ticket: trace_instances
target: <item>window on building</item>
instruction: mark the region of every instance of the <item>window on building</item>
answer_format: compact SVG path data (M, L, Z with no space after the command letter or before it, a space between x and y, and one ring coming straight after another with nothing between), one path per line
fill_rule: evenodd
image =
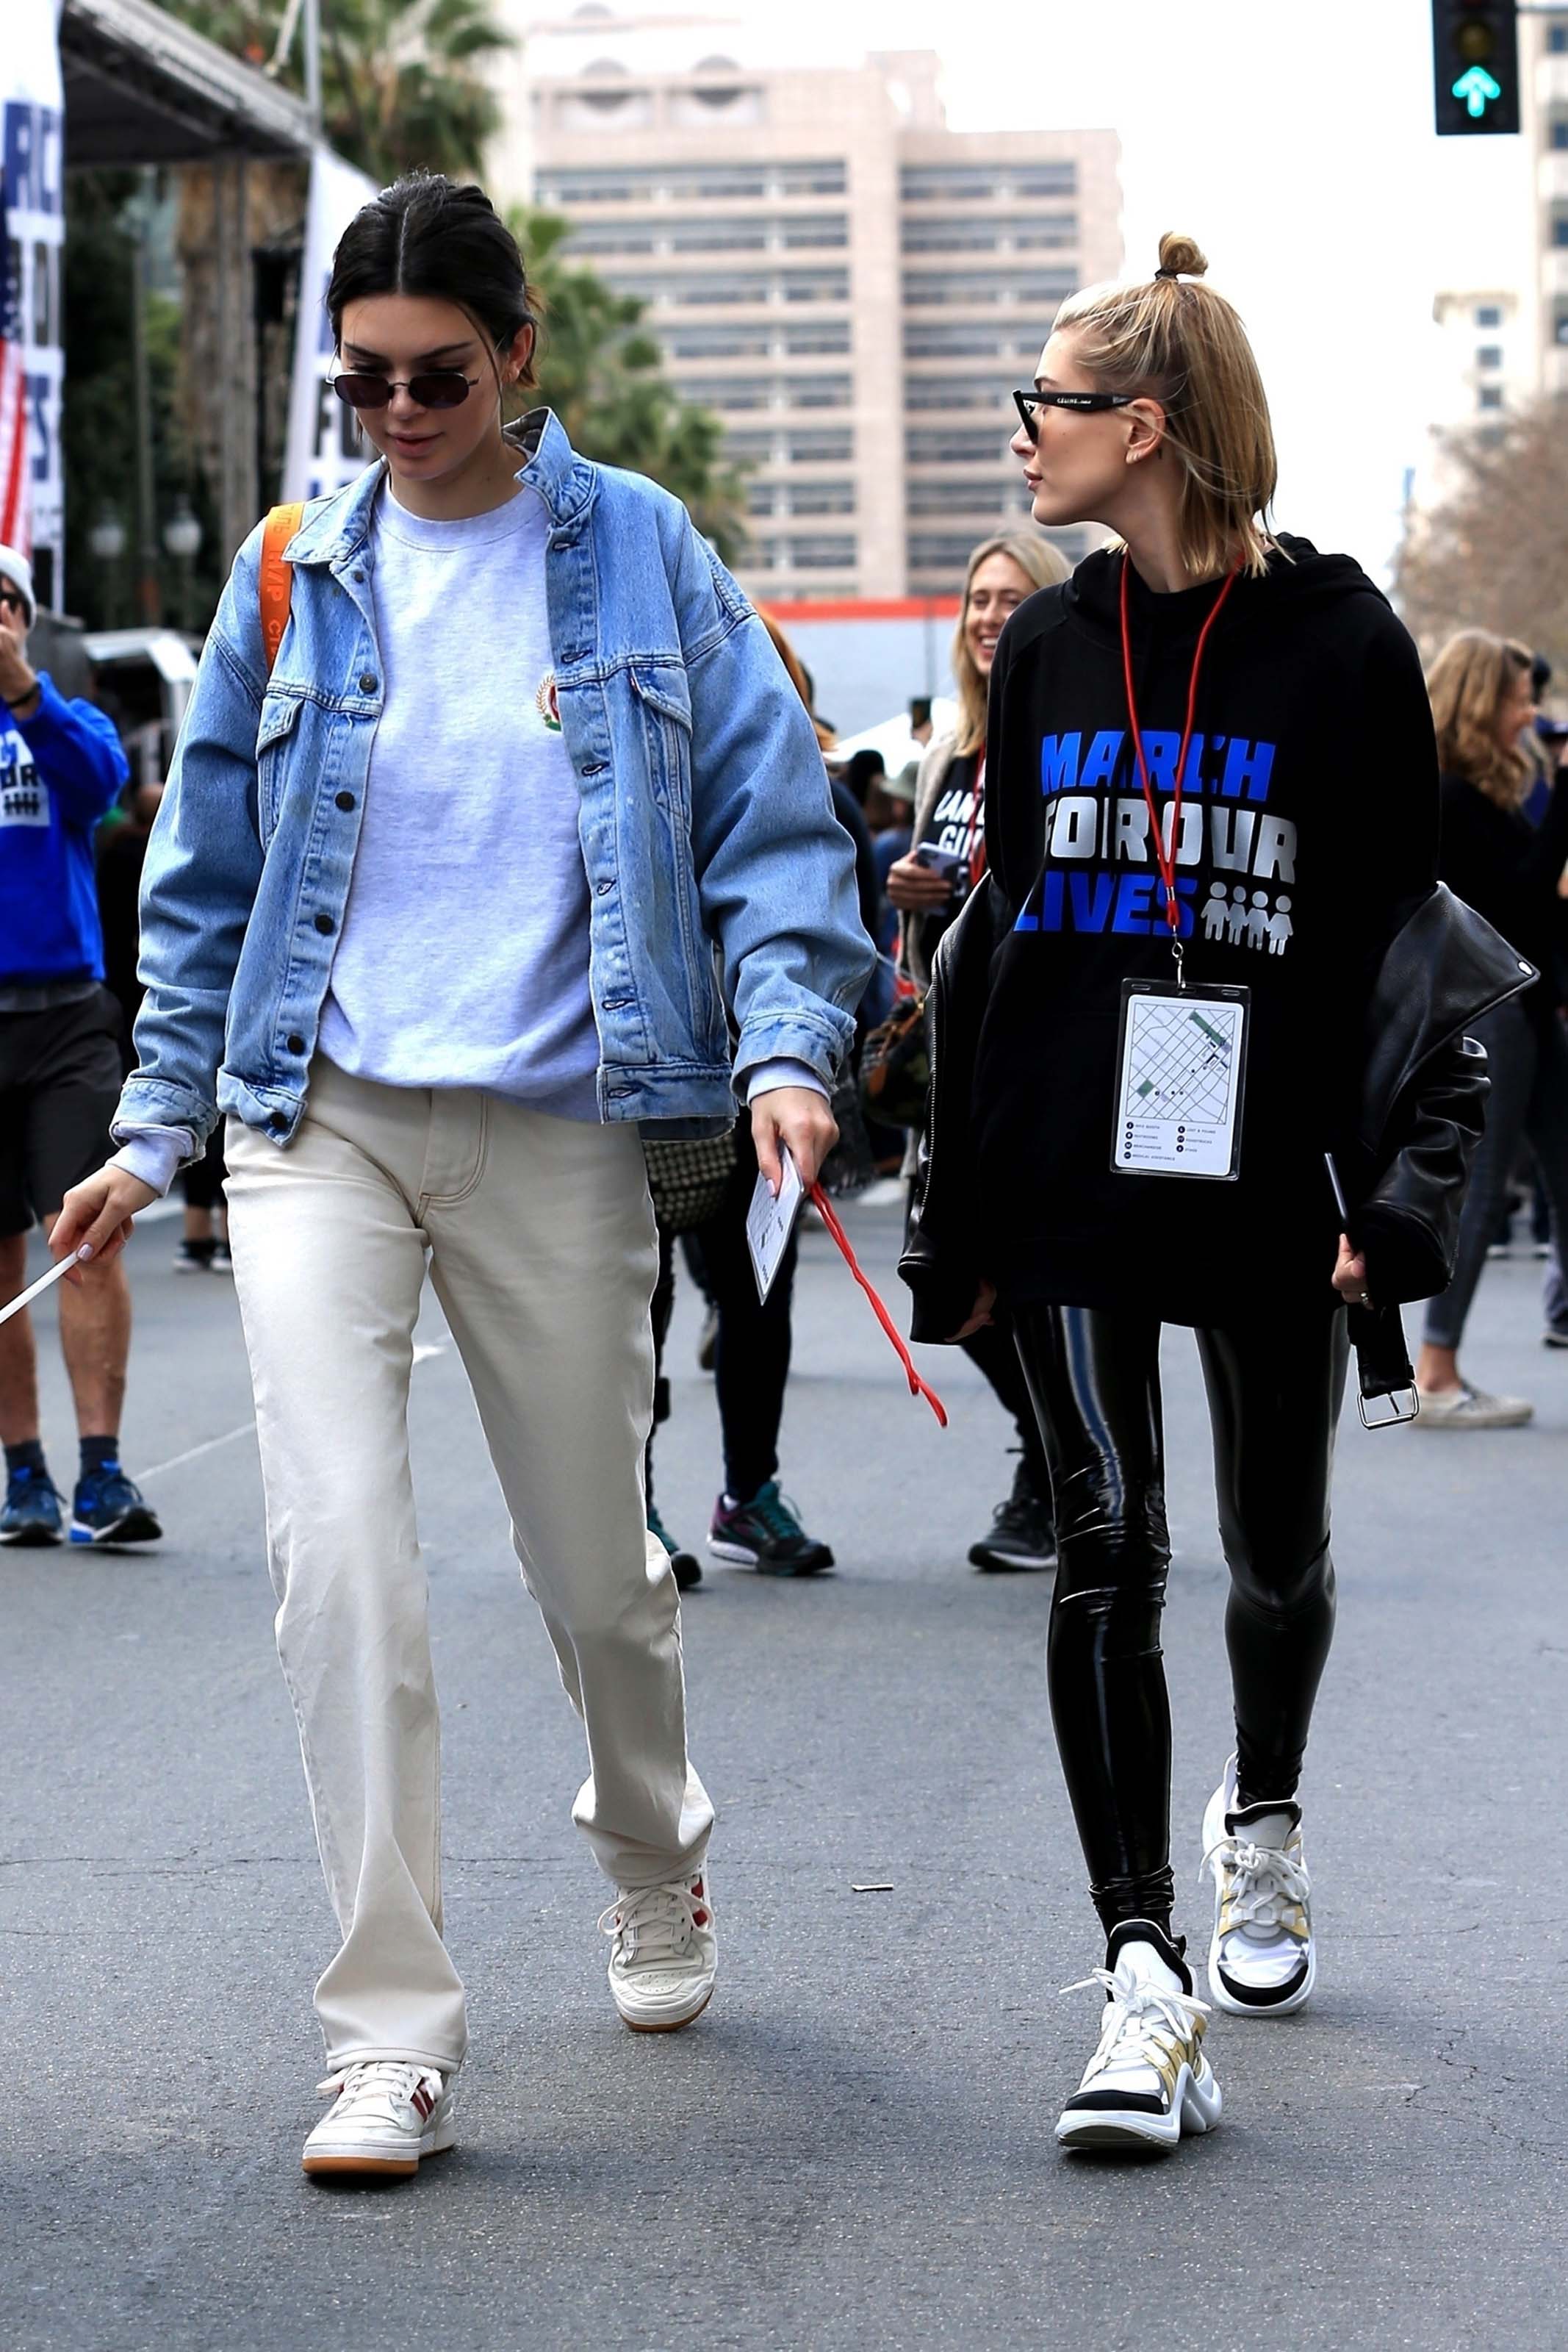
M791 484L788 491L788 510L792 516L802 517L823 515L852 514L856 509L855 486L852 480Z
M980 429L951 428L912 428L906 435L906 460L912 466L938 464L947 466L998 465L1006 459L1009 434L999 426Z
M1473 323L1477 329L1496 329L1502 325L1502 315L1500 308L1496 305L1481 305L1475 308L1473 314Z
M831 569L852 568L856 559L856 541L852 535L821 534L794 538L787 542L793 566L798 569Z
M1022 304L1059 303L1074 289L1074 272L1001 274L977 268L968 271L938 274L905 272L902 295L906 307L979 307L1009 302Z
M947 475L936 479L913 479L907 484L905 495L908 510L915 516L941 515L952 518L960 513L988 518L1021 510L1031 503L1032 494L1025 495L1016 466L989 478L964 474L957 477Z
M695 359L768 356L772 349L772 331L766 323L754 326L728 326L684 325L669 329L663 339L665 354L673 359Z
M792 325L784 330L783 349L788 356L836 355L849 352L851 349L851 329L847 320Z
M1568 23L1553 23L1547 27L1546 43L1548 51L1553 54L1568 54Z
M1476 366L1482 370L1495 370L1501 367L1503 361L1502 346L1495 344L1478 346L1476 352Z
M788 405L798 408L830 409L849 406L852 399L852 381L847 375L815 375L811 376L793 376L783 381Z
M846 463L852 461L853 444L852 433L847 430L828 431L797 430L785 434L783 446L786 461L794 464L824 463Z
M1044 163L929 163L905 165L901 174L901 194L905 202L988 200L998 197L1037 197L1077 194L1077 168L1071 160Z
M1549 140L1551 147L1555 150L1568 150L1568 117L1559 117L1552 121L1549 129Z
M1552 225L1552 243L1558 247L1568 247L1568 211L1561 211L1553 214Z
M775 379L713 378L675 378L674 388L684 400L721 412L759 410L769 407L776 387Z
M1478 393L1478 406L1482 410L1496 410L1502 407L1504 395L1502 386L1489 384L1480 386Z
M747 250L766 251L768 243L768 224L762 217L745 222L715 220L706 224L671 223L667 231L670 249L680 254Z
M1077 215L1065 214L1028 216L988 215L973 218L906 216L901 232L904 252L991 251L1005 244L1018 249L1071 247L1078 239Z
M906 376L904 404L907 410L917 412L964 409L984 409L1013 415L1006 385L994 374L970 377L946 373L928 376Z
M776 485L768 483L752 485L747 488L746 509L748 517L766 517L776 513L779 492Z
M780 285L784 300L789 303L848 301L850 294L850 280L848 270L794 270L785 269L777 282Z
M1568 306L1560 305L1556 310L1554 318L1554 341L1560 344L1568 345Z
M847 192L847 167L841 159L821 159L751 164L736 163L654 164L545 169L538 177L539 204L567 207L600 202L719 201L810 194L841 196Z

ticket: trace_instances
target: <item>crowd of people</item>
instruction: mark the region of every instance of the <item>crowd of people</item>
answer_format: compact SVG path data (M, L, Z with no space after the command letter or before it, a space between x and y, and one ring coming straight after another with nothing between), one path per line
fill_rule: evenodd
M332 2104L304 2145L307 2173L404 2177L455 2141L467 2005L443 1930L438 1720L405 1422L413 1328L428 1272L471 1383L520 1561L584 1732L589 1769L571 1811L605 1877L612 2006L634 2032L686 2028L715 1993L714 1808L688 1753L678 1592L701 1572L655 1510L653 1455L673 1285L682 1262L707 1301L724 1458L708 1550L764 1573L807 1578L833 1562L779 1488L794 1255L759 1299L743 1234L755 1186L827 1166L859 1067L923 1052L925 1083L899 1138L914 1337L968 1353L1018 1445L1018 1475L969 1556L981 1570L1056 1570L1047 1643L1051 1712L1101 1932L1092 2053L1055 2127L1065 2148L1168 2149L1222 2114L1205 2032L1213 2008L1265 2024L1306 2004L1318 1980L1300 1779L1335 1615L1329 1501L1334 1436L1353 1361L1365 1397L1392 1355L1428 1430L1498 1427L1530 1414L1459 1374L1465 1318L1528 1149L1556 1244L1568 1206L1568 1075L1560 961L1568 802L1529 647L1468 630L1430 667L1360 566L1275 529L1269 404L1244 329L1190 239L1166 236L1150 279L1083 290L1057 312L1012 443L1037 527L988 538L969 560L953 652L956 722L894 780L866 761L831 774L809 677L664 491L581 458L548 409L507 418L532 384L538 326L521 255L481 191L413 173L362 207L339 244L328 299L338 390L376 455L358 481L253 533L224 591L161 805L135 794L93 866L93 834L128 782L113 729L27 664L33 583L20 554L0 549L0 1305L20 1290L29 1223L48 1229L82 1450L70 1538L125 1545L160 1534L117 1453L131 1318L123 1252L134 1217L185 1175L184 1266L233 1271L254 1382L277 1631L340 1943L315 1989ZM1200 1828L1212 1906L1202 1997L1174 1915L1170 1720L1159 1639L1168 1564L1158 1343L1166 1323L1194 1330L1213 1433L1235 1733ZM31 1327L0 1325L5 1543L57 1541L62 1507L41 1445ZM1071 573L1046 533L1088 522L1108 540ZM1430 1300L1418 1366L1404 1365L1400 1303ZM1549 1267L1548 1333L1568 1333L1561 1255Z

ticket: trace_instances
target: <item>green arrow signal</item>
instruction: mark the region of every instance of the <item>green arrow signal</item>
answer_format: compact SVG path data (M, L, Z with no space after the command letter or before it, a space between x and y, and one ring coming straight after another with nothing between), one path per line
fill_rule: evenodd
M1471 120L1482 120L1488 104L1502 98L1501 87L1490 74L1479 65L1472 65L1452 86L1452 96L1464 101Z

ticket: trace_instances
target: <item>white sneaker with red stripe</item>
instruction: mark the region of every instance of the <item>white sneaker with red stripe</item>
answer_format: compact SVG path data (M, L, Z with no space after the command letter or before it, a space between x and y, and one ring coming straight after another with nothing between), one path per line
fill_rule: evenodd
M620 1889L616 1902L601 1916L600 1927L612 1940L608 1980L620 2016L633 2032L673 2032L691 2022L707 2006L716 1978L716 1935L706 1862L695 1874L639 1889Z
M338 2093L334 2105L308 2137L301 2160L307 2174L327 2174L406 2177L416 2173L422 2158L448 2150L455 2142L455 2096L440 2072L411 2063L364 2060L344 2065L318 2086L321 2095Z

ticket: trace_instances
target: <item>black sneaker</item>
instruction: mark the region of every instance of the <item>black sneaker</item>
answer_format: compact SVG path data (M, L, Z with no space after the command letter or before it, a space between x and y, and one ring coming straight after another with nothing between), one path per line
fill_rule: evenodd
M668 1555L678 1589L685 1591L701 1581L701 1567L695 1556L680 1547L664 1526L655 1509L650 1505L647 1511L647 1529L659 1542Z
M1542 1343L1550 1349L1568 1349L1568 1325L1554 1320L1544 1327Z
M174 1272L183 1275L204 1274L213 1270L217 1244L211 1239L201 1240L183 1239L173 1260Z
M1040 1497L1027 1464L1020 1462L1009 1496L997 1507L989 1534L972 1546L967 1555L970 1564L984 1572L1021 1572L1048 1570L1056 1565L1058 1557L1051 1505Z
M794 1511L782 1498L777 1482L770 1480L747 1503L735 1503L723 1494L716 1499L708 1538L708 1549L716 1558L755 1568L761 1574L796 1578L819 1573L835 1565L831 1548L807 1535Z
M60 1507L64 1499L54 1486L46 1468L25 1465L9 1474L4 1511L0 1511L0 1544L20 1547L42 1547L61 1542L63 1530Z
M162 1533L160 1524L118 1462L110 1460L78 1480L74 1495L70 1540L73 1544L113 1546L160 1539Z

